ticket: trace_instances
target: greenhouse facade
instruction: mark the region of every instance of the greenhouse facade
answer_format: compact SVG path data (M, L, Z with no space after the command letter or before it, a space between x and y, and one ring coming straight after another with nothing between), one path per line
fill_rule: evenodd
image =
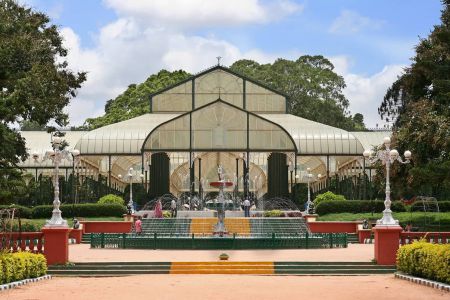
M389 132L383 131L361 132L350 132L296 116L287 113L287 96L251 79L218 65L177 84L151 95L149 99L150 112L135 118L109 125L90 131L67 131L65 137L70 149L79 149L81 156L75 161L63 161L60 168L61 181L71 182L69 190L72 197L86 200L92 188L99 189L94 196L112 192L123 192L130 182L140 185L150 198L170 193L177 197L187 193L202 196L212 191L208 182L217 181L217 166L222 165L226 180L233 182L232 193L257 198L265 195L269 197L287 197L293 194L296 186L310 181L313 193L345 181L356 186L364 183L361 189L348 188L349 193L359 193L348 198L371 198L365 186L373 175L367 166L362 155L363 151L378 145ZM32 154L43 155L50 146L50 135L46 132L22 131L31 157L20 165L38 180L49 177L52 173L51 161L34 160ZM132 176L128 176L132 167Z

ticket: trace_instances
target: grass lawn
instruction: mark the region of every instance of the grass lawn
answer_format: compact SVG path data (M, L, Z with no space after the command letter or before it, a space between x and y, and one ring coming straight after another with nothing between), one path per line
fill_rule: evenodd
M46 220L51 219L49 218L47 219L21 219L22 226L24 226L24 224L31 224L37 229L41 228L45 225L46 221ZM80 216L79 220L82 221L82 220L87 221L123 221L123 218L119 217L91 217L81 218ZM65 220L67 220L69 227L72 227L73 223L72 217Z
M395 213L394 211L393 215L395 219L399 220L401 225L404 226L410 222L413 227L418 227L422 231L450 231L450 212L433 213L415 212L411 213L407 212ZM341 213L337 214L328 214L318 217L317 221L353 221L362 220L366 219L370 221L374 221L382 218L382 213L360 213L356 214L350 213Z

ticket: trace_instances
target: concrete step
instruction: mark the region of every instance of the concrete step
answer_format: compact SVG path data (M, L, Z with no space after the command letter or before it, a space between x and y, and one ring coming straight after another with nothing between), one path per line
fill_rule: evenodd
M48 273L57 276L118 276L140 274L246 274L285 275L357 275L380 274L390 274L396 271L395 267L391 266L382 266L376 265L370 262L244 262L218 261L216 262L107 262L102 262L76 263L72 265L64 266L50 266Z

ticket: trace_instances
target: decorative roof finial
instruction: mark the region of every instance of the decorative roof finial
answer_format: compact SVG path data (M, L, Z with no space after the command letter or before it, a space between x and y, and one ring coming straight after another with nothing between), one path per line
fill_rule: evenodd
M220 66L220 61L222 57L221 56L217 56L219 57L216 57L218 62L217 63L218 66Z

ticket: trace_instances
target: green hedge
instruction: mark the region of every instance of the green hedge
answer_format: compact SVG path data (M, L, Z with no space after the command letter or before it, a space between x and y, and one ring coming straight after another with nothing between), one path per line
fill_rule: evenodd
M408 274L450 284L450 244L433 244L421 241L400 247L397 253L397 269Z
M384 209L384 201L380 200L369 201L367 200L349 200L343 201L327 200L321 202L316 208L316 213L320 215L335 213L359 213L378 212L382 212ZM391 205L391 210L397 212L405 212L406 210L404 204L400 201L393 201Z
M125 205L125 202L123 198L119 196L113 194L109 194L100 198L97 203L100 204L114 204Z
M79 204L71 205L69 204L60 206L61 211L64 218L83 217L122 217L126 213L126 209L124 206L116 204L99 204L90 203L86 204ZM52 214L53 207L50 205L35 206L32 211L32 218L38 219L39 218L49 218Z
M450 212L450 201L438 201L439 209L440 212ZM413 203L411 207L411 210L414 211L423 211L423 205L421 201L416 201L418 202ZM430 206L430 209L434 209L436 207Z
M29 278L34 278L42 276L46 274L47 270L47 262L45 258L42 254L34 254L27 252L18 252L16 253L4 253L0 254L0 284L3 284L15 281L17 281Z
M24 206L16 205L0 205L0 209L12 208L16 208L18 210L20 218L24 218L28 219L31 218L32 214L32 209Z

